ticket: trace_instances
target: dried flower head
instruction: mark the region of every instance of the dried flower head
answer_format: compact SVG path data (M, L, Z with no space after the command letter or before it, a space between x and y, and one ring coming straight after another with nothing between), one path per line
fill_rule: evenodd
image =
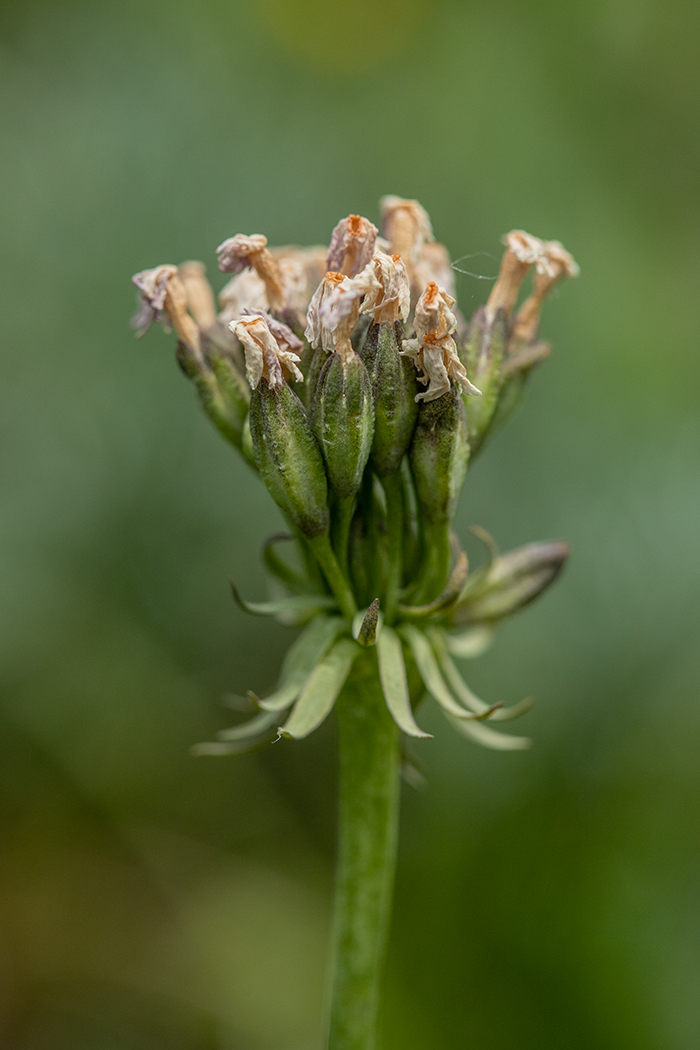
M522 305L515 318L511 343L513 349L531 342L535 338L539 324L541 308L544 300L561 280L567 277L575 277L579 275L580 270L572 255L557 241L541 242L541 254L536 263L532 294Z
M339 222L333 230L326 263L327 271L339 272L352 277L358 274L370 261L374 253L378 230L368 219L358 215L350 215Z
M314 349L320 345L326 352L336 352L346 361L354 353L351 343L351 336L359 318L361 297L380 288L372 264L368 264L359 274L352 278L336 272L328 271L311 301L307 315L306 337Z
M268 307L267 294L265 284L254 270L247 269L236 275L221 289L218 296L220 307L218 318L219 322L225 326L238 319L246 309L257 310L264 310Z
M267 247L267 238L263 235L249 235L238 234L226 240L216 249L219 260L219 269L223 272L237 274L248 267L254 269L265 285L268 303L271 309L276 309L286 304L277 262Z
M158 267L137 273L132 278L133 283L139 288L141 294L140 307L132 322L138 337L142 336L148 329L153 321L163 321L167 332L171 324L181 341L187 345L197 356L200 352L200 334L197 326L187 311L187 297L185 287L179 275L177 266L163 265Z
M411 358L423 374L418 376L418 381L428 386L427 390L416 395L416 400L432 401L450 391L450 380L454 380L463 392L469 394L481 394L479 390L469 382L465 369L458 355L453 335L457 325L457 319L451 308L455 303L454 298L432 281L416 304L414 325L415 333L414 338L403 341L402 354Z
M185 289L188 310L201 330L208 331L216 324L216 311L214 294L206 276L206 268L202 262L190 260L179 265L178 272Z
M377 283L370 286L360 309L360 313L373 313L375 323L387 322L392 323L400 320L404 322L408 319L410 308L410 288L406 264L400 255L389 255L378 250L372 258L371 265Z
M303 375L297 366L300 359L295 350L302 348L302 343L287 326L261 312L246 314L228 325L244 347L246 366L246 376L252 389L256 389L262 377L266 379L271 388L280 387L292 374L299 382L303 382Z
M383 196L380 202L383 236L389 241L391 253L401 255L406 263L410 274L413 268L419 263L423 247L426 242L432 242L434 238L432 227L428 214L418 201L405 199L393 195Z

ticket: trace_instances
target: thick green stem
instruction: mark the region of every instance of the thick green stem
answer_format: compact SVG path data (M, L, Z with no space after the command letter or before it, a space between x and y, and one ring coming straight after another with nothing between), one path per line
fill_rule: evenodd
M415 588L411 595L411 604L423 604L431 601L440 594L448 579L451 553L450 544L450 526L448 521L423 522L421 541L421 562Z
M334 920L328 1050L376 1050L379 995L388 930L396 858L399 800L399 732L387 709L381 689L375 652L371 649L357 658L349 679L337 703L340 757L339 841Z
M306 539L319 564L328 584L344 616L351 622L357 609L354 596L346 577L342 571L332 547L328 533Z
M332 496L331 539L333 548L342 570L347 577L348 574L348 540L355 500L355 496L345 497Z
M387 512L388 571L384 607L384 614L387 623L392 624L398 602L403 566L404 522L404 486L400 473L383 477L381 481L386 498Z

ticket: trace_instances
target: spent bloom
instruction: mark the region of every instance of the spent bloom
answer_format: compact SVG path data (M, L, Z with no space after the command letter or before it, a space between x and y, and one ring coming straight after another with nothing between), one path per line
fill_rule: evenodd
M292 375L299 381L303 381L303 375L298 367L300 359L296 351L301 349L303 344L286 325L260 312L252 312L230 323L230 327L241 343L245 352L246 374L251 389L255 390L259 385L261 378L265 378L271 388L280 387Z
M449 391L453 380L465 394L476 395L482 393L468 379L466 370L459 357L453 335L457 327L457 319L451 308L455 303L455 299L432 281L416 304L414 323L415 337L403 341L402 353L413 360L423 373L418 378L419 382L427 386L427 390L416 395L416 400L433 401Z
M327 271L339 272L354 278L369 263L374 252L378 230L368 219L358 215L351 215L337 223L332 233L326 263Z
M480 651L503 619L517 612L549 586L565 562L569 548L555 540L492 556L472 573L453 531L458 499L469 465L518 402L530 373L550 350L537 336L543 302L560 280L579 273L575 261L561 245L515 229L506 234L500 272L487 302L467 322L458 311L450 252L434 237L429 215L417 201L389 195L381 200L381 237L370 219L351 213L330 232L329 245L270 247L265 236L236 234L217 248L219 269L232 277L218 295L219 313L201 262L161 266L134 275L141 302L134 324L141 335L155 319L177 332L179 364L194 383L206 414L256 471L290 525L289 541L298 545L298 564L288 563L269 540L264 558L281 599L250 605L234 592L242 607L304 629L289 651L277 690L255 701L260 711L247 723L222 731L217 742L200 746L199 753L226 754L249 749L280 736L305 737L327 716L357 661L376 677L394 721L407 736L426 738L413 713L427 692L459 732L488 747L512 750L527 746L527 739L498 732L490 726L523 714L528 705L486 705L468 688L453 660ZM533 290L517 310L520 289L530 271ZM406 658L416 674L407 675Z

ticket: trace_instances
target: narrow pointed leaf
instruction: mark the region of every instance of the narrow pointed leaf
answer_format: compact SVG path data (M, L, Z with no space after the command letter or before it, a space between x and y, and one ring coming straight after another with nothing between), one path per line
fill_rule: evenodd
M241 755L255 752L267 746L279 737L276 729L272 728L254 738L243 740L205 742L194 745L190 748L190 752L194 757L207 756L218 756Z
M468 572L468 560L465 552L460 552L449 580L441 594L429 604L417 606L411 606L399 605L399 611L405 619L423 619L437 616L449 609L459 598L467 578Z
M403 637L409 644L422 679L428 691L445 712L459 719L475 719L476 713L465 709L454 699L443 678L436 658L429 641L421 631L410 625L404 625L400 630Z
M438 659L440 667L450 688L458 699L470 710L475 712L482 719L487 718L491 721L509 721L519 717L527 712L533 705L533 701L528 698L510 707L505 707L501 704L493 705L488 705L474 694L462 677L447 651L446 636L443 632L434 629L429 632L430 639Z
M319 595L302 595L265 602L249 602L242 598L234 583L230 581L232 591L234 599L242 610L253 615L264 616L273 616L281 614L298 613L307 613L311 615L337 606L336 601L329 596Z
M492 627L480 626L467 629L456 635L445 634L445 643L448 650L453 656L463 659L469 659L477 657L487 650L492 643L496 632Z
M411 706L401 642L399 637L392 629L385 627L378 638L377 649L380 679L387 706L395 722L403 732L410 736L418 738L432 738L432 735L422 731L415 721Z
M485 747L496 750L508 750L508 751L529 749L533 742L528 738L498 732L478 721L466 721L455 718L446 713L448 720L458 732Z
M325 655L345 625L339 617L331 617L321 616L312 621L295 641L288 651L282 669L280 686L274 693L263 699L254 698L257 705L264 710L280 712L289 707L297 698L317 664Z
M279 720L277 712L269 712L265 711L259 713L244 723L218 732L217 736L220 741L229 741L246 740L260 735L275 726Z
M283 735L299 739L306 736L319 726L329 713L348 676L353 662L360 651L356 643L347 638L339 641L322 661L315 668L295 705L289 718L279 731Z
M365 612L359 611L356 615L353 622L353 636L359 644L368 647L376 644L378 632L381 626L380 601L378 598L373 601Z

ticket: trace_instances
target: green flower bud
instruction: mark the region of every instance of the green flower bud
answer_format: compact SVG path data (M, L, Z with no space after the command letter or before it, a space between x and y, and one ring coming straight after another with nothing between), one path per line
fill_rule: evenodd
M250 411L250 428L255 462L268 490L280 508L305 536L311 538L327 532L329 525L329 513L327 503L327 484L322 457L300 400L285 382L272 386L264 378L252 393Z
M177 358L182 370L195 384L202 405L206 414L226 439L237 448L241 450L243 428L248 415L250 392L248 387L231 358L203 337L201 355L197 355L183 342L178 343Z
M484 441L494 417L503 383L504 365L508 340L508 317L503 307L498 309L491 319L485 308L481 307L473 315L461 356L470 378L481 391L481 397L464 397L471 454L473 457Z
M434 524L450 523L454 517L460 492L465 478L469 454L464 403L454 383L449 392L436 399L421 403L415 432L411 446L410 458L421 517L425 523Z
M569 555L569 545L562 541L545 542L529 544L497 557L488 565L470 577L450 617L451 625L491 624L515 613L539 596L559 575Z
M321 373L313 403L311 424L325 462L328 479L333 490L341 498L353 497L361 485L363 473L369 457L374 430L374 413L371 384L364 365L355 353L344 359L336 352L328 356Z
M375 425L371 456L371 463L374 471L380 478L396 473L411 442L418 414L418 407L415 399L418 390L415 367L411 361L399 354L405 334L401 322L391 322L373 323L369 329L360 353L371 382L375 413Z

